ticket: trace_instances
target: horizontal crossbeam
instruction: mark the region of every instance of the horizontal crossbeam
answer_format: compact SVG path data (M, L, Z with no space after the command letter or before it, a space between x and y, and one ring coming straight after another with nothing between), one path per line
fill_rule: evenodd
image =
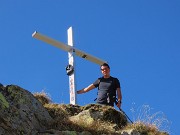
M32 34L32 38L33 37L40 40L45 42L49 44L59 48L65 51L70 52L73 50L73 53L74 51L76 55L80 57L90 61L99 65L102 65L103 63L107 63L107 61L105 61L89 54L73 47L69 45L67 45L51 38L41 34L36 31Z

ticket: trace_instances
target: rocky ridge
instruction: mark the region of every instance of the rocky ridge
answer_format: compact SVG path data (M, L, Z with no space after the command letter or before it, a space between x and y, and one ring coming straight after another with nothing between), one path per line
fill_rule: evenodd
M10 85L6 86L0 85L0 135L22 135L26 134L31 135L53 135L51 134L58 135L89 135L100 134L107 135L105 134L132 135L138 135L145 134L141 131L136 130L138 129L131 129L125 130L124 128L128 123L126 117L120 112L111 107L99 105L91 104L84 106L59 104L55 104L47 102L43 102L43 97L38 98L28 91L18 86L14 85ZM164 135L166 134L161 134L159 131L159 135Z

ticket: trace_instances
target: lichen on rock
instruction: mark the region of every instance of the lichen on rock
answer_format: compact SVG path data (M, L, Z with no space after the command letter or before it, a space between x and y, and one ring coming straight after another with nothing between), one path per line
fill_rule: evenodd
M0 132L7 134L34 134L38 132L40 130L45 130L47 125L52 119L48 112L37 99L35 99L33 95L28 91L23 89L18 86L13 85L9 85L5 87L0 86L0 92L1 106L4 105L4 108L1 108L0 113L0 122L1 120L0 127L2 128Z
M9 108L9 104L6 100L4 96L3 96L1 92L0 93L0 108L2 109Z

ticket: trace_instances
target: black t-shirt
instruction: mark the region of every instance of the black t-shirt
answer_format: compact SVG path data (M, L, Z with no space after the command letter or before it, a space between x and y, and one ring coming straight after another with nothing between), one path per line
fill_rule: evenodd
M102 104L111 105L109 106L114 106L114 99L111 98L116 98L114 97L112 97L116 95L116 92L117 88L120 88L120 83L118 79L113 77L106 78L102 77L100 78L99 78L92 84L96 87L98 87L98 90L97 103ZM106 99L110 98L109 100Z

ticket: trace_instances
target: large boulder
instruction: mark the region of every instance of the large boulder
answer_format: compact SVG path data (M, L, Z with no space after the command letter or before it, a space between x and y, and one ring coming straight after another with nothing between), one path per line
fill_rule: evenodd
M88 127L95 126L96 123L98 127L103 129L103 127L101 127L101 125L109 127L109 129L107 130L115 131L120 129L126 125L127 124L127 120L125 116L120 112L116 110L112 107L103 105L91 104L88 105L83 107L81 107L82 111L76 115L69 117L69 120L74 123L80 126L86 125L84 126ZM104 124L101 124L102 123Z
M22 134L35 134L41 130L46 130L48 126L48 125L52 120L52 119L48 112L36 98L29 92L17 86L13 85L9 85L5 87L2 84L0 87L0 134L4 134L8 135L9 134L13 135Z

